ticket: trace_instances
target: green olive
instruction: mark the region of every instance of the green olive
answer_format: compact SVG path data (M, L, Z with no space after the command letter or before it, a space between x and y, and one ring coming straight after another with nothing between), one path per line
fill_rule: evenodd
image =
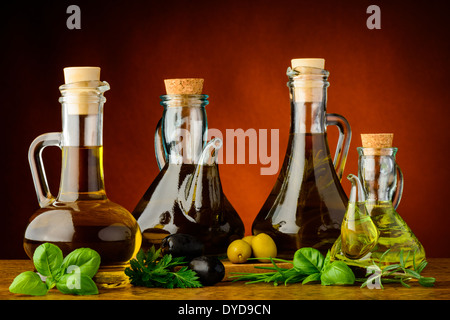
M239 239L234 241L228 246L227 253L228 259L233 263L237 264L242 263L244 263L251 257L252 251L251 247L246 241Z
M276 258L277 254L277 248L275 243L273 239L268 235L264 233L257 234L252 240L252 245L251 245L254 257L259 258ZM258 259L258 261L263 262L271 262L267 259Z

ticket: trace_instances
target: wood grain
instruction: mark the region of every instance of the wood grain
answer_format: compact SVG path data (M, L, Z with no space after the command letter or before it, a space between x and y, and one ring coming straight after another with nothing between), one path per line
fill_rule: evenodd
M326 300L450 300L450 258L436 258L428 259L429 263L423 272L423 276L432 276L436 278L436 285L431 288L425 288L416 283L411 283L411 288L406 288L398 284L386 284L384 290L370 289L365 288L360 289L358 285L352 286L323 286L319 284L310 284L306 285L296 284L274 286L266 283L252 284L247 284L240 282L223 281L213 286L193 289L170 289L135 287L130 285L119 289L102 289L98 295L90 296L82 296L64 295L53 288L46 296L34 297L12 294L8 289L14 278L21 272L34 269L30 260L0 260L0 299L5 300L21 299L32 300ZM253 272L259 269L254 269L252 265L232 265L226 262L227 276L232 272L246 270Z

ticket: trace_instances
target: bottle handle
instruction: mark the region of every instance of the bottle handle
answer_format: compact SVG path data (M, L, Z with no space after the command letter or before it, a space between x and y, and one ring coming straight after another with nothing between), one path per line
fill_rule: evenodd
M166 158L165 153L162 137L162 127L161 129L162 122L162 118L161 118L158 123L156 127L154 138L154 143L155 155L157 163L159 170L161 170L164 166L166 162Z
M397 165L396 164L397 176L397 186L395 194L394 194L392 202L395 210L399 205L402 197L404 181L403 174L399 166Z
M344 169L346 162L350 144L352 132L351 133L351 128L347 120L342 116L338 114L331 113L326 115L326 122L327 126L333 125L337 127L339 131L339 137L333 162L339 181L341 181L343 175Z
M42 153L44 148L48 146L56 146L61 148L62 144L62 133L57 133L49 133L43 134L37 137L31 144L28 153L28 158L35 188L37 195L39 206L42 208L47 206L56 200L51 193L48 184L42 159Z

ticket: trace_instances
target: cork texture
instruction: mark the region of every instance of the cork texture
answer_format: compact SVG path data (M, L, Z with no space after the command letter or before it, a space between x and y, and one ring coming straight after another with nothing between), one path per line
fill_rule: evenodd
M390 148L392 147L393 137L393 133L380 133L378 134L361 134L362 146L362 147L367 148Z
M202 94L204 79L196 78L187 78L183 79L165 79L164 81L166 90L166 94Z

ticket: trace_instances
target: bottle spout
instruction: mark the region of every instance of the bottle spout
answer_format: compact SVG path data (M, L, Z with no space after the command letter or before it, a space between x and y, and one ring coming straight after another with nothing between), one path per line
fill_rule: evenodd
M348 174L347 178L352 184L352 185L349 198L349 202L355 203L356 202L365 202L365 195L361 182L358 177L352 174Z
M199 185L203 184L204 166L210 166L216 163L219 149L222 147L222 140L219 138L214 138L206 144L198 161L194 174L184 181L179 189L183 191L183 197L180 197L180 204L183 211L187 214L192 206L193 205L201 207L202 197L201 192L196 192L199 187L199 191L203 188ZM215 191L220 193L221 188L219 178L218 180L218 175L212 176L210 171L208 179L213 179L215 186L209 185L210 193ZM212 199L220 199L220 195L211 196Z
M198 162L198 165L212 165L217 162L219 151L223 144L222 140L219 138L214 138L208 142L204 148Z

